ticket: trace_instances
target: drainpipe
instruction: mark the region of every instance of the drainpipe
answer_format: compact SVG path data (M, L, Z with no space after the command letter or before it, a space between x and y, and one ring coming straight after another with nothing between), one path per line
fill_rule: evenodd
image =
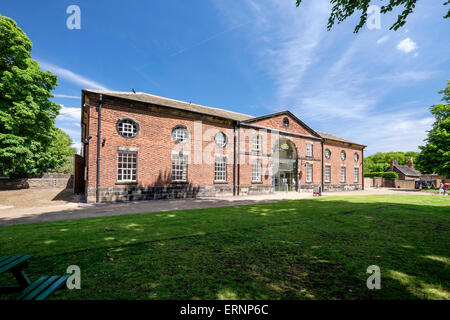
M323 139L321 142L321 171L322 169L321 176L321 194L324 190L324 162L323 158L324 154L324 148Z
M237 164L236 162L237 168L237 189L236 192L238 196L240 193L240 122L237 122L238 137L237 138Z
M362 184L362 190L364 190L364 147L362 150L362 166L361 164L362 168L361 174Z
M97 162L96 183L96 202L98 203L100 199L99 191L100 185L100 165L101 155L100 151L101 137L101 120L102 100L102 94L100 94L99 97L98 118L97 139Z
M233 144L233 196L236 196L236 160L237 158L236 153L236 149L237 131L237 125L236 122L234 127Z

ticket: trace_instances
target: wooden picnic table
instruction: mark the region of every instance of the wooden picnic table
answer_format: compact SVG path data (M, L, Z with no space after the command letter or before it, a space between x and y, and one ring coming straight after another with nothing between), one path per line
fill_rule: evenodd
M31 283L26 275L23 270L27 265L29 259L33 257L33 255L26 254L28 255L22 255L6 256L0 257L0 275L7 272L11 272L19 284L12 285L8 285L0 286L0 294L7 293L19 292L23 290L28 287Z

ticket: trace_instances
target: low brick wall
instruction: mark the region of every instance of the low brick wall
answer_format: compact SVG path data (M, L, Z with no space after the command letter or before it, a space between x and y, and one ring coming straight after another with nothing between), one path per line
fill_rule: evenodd
M374 187L374 179L370 177L365 177L364 180L364 185L366 188L370 188Z
M415 185L415 180L410 180L390 179L378 177L370 178L365 177L365 184L368 179L370 179L374 182L372 183L373 187L380 187L395 188L410 189L414 189Z
M27 177L19 178L12 178L0 179L0 190L12 190L33 188L34 189L62 188L73 188L73 175L69 174L44 174L40 175L31 175Z
M415 187L415 181L413 180L403 180L395 179L394 184L395 184L395 188L410 189L414 189Z

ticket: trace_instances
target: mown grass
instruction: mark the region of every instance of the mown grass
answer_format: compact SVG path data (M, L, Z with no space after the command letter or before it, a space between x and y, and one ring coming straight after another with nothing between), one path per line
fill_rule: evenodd
M31 253L35 255L26 271L33 280L41 275L64 274L68 265L79 265L82 273L82 290L63 290L52 295L53 299L450 299L450 197L434 196L381 196L330 197L245 206L142 214L0 227L0 255ZM381 267L381 290L367 290L367 268L370 264ZM0 283L12 281L3 276Z

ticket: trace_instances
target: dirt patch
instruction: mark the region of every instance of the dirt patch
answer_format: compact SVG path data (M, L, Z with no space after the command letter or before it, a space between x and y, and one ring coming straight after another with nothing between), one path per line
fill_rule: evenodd
M74 195L72 189L51 188L53 189L28 189L14 190L0 191L0 208L27 208L44 207L56 205L61 205L76 201L76 197Z

